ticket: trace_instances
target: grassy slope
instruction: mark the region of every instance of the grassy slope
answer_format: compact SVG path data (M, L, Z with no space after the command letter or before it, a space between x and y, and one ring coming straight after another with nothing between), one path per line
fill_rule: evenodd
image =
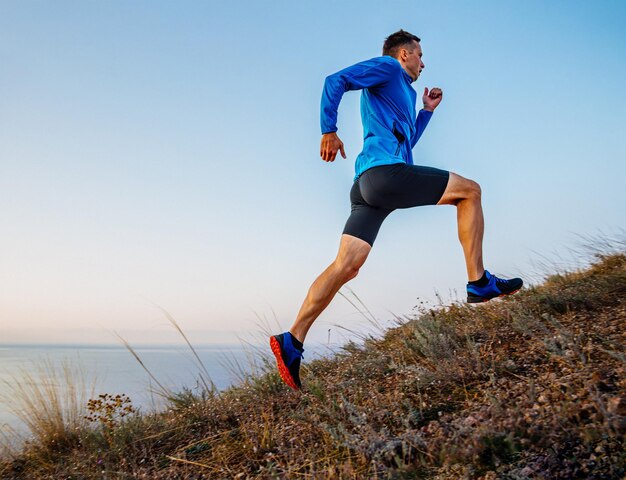
M292 392L283 386L275 373L248 379L245 385L202 400L182 394L166 414L127 417L107 425L36 440L9 462L0 463L0 478L407 478L622 478L625 472L624 435L626 431L626 356L625 341L626 255L601 256L589 270L550 277L544 284L508 298L475 307L459 305L424 313L363 346L349 345L336 358L319 360L305 364L303 393Z

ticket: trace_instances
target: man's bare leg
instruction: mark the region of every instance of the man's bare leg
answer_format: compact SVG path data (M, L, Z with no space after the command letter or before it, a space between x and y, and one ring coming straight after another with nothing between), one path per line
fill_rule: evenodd
M372 247L366 241L350 235L342 234L338 255L336 258L318 277L311 286L294 323L289 331L298 341L303 342L312 324L329 304L341 287L346 283L357 276L359 270L364 263Z
M481 190L478 183L450 172L450 177L445 191L438 204L456 205L457 209L458 236L464 252L467 271L469 281L474 281L480 279L485 271L483 263L482 247L484 231L484 220L481 202Z

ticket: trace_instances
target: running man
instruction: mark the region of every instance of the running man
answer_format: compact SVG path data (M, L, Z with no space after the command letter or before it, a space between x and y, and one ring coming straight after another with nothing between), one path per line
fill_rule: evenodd
M343 143L337 135L337 121L338 107L344 92L362 89L361 112L364 134L363 149L356 159L354 182L350 192L351 213L344 228L337 257L312 284L290 331L270 337L270 345L276 358L279 372L285 383L293 389L301 388L299 372L305 338L310 327L344 284L356 277L369 254L384 219L394 210L426 205L454 205L457 209L458 235L463 249L468 276L467 301L471 303L484 302L496 297L517 292L524 285L521 279L502 280L484 269L482 257L482 246L484 227L480 186L475 182L454 173L430 167L413 165L412 151L443 98L441 88L425 89L422 97L423 107L416 116L416 92L410 85L417 80L424 67L420 38L401 29L384 40L382 56L353 65L326 78L321 101L321 124L322 134L320 155L325 162L334 162L338 152L346 159Z

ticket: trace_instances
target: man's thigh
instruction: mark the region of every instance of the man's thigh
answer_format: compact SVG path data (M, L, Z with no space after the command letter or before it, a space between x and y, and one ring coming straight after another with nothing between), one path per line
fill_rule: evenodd
M437 168L414 165L400 164L395 164L372 168L361 176L361 193L368 204L382 208L395 209L437 204L446 190L449 179L449 172Z

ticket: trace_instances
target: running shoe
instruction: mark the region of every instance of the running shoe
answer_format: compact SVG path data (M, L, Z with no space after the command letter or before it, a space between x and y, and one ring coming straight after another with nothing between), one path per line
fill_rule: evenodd
M279 373L283 381L291 388L297 390L301 388L301 383L299 375L300 364L303 356L303 351L295 347L292 342L292 336L289 331L281 334L270 337L270 346L276 358Z
M485 270L485 274L489 282L484 287L480 287L467 283L467 303L476 303L485 302L497 297L513 294L520 290L523 285L522 279L518 278L509 279L509 280L499 278Z

